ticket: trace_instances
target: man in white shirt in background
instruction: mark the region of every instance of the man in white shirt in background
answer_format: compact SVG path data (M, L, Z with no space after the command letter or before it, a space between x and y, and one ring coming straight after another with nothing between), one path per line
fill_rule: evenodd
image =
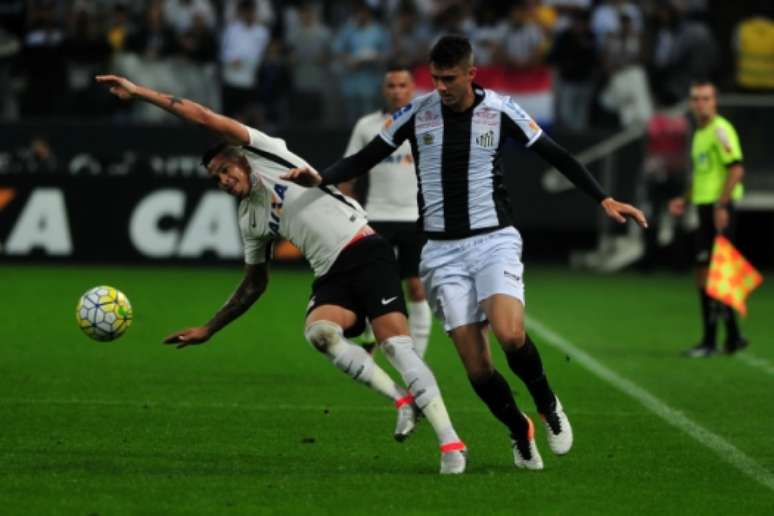
M404 142L397 150L370 170L368 177L368 185L363 200L371 226L392 244L397 256L401 278L404 282L407 294L410 331L417 354L424 358L432 325L432 315L419 275L418 268L420 253L424 240L418 227L417 184L413 157L410 142ZM416 90L411 70L402 64L390 64L384 76L382 91L386 107L366 115L359 119L352 132L345 156L354 154L367 145L392 119L391 113L410 103ZM352 196L355 190L353 182L342 184L342 191ZM369 330L362 339L367 343L374 340Z
M257 97L256 89L258 69L262 61L270 39L269 30L255 17L255 6L253 0L240 0L237 9L237 15L234 20L228 23L223 34L221 52L223 99L223 108L226 115L233 116L238 116L251 104L255 102Z

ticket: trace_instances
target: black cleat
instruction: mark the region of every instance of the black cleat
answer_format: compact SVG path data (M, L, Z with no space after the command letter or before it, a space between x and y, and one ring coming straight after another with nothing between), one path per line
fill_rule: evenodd
M732 341L726 341L724 348L724 351L728 354L733 354L749 346L749 341L745 338L740 336L736 339Z

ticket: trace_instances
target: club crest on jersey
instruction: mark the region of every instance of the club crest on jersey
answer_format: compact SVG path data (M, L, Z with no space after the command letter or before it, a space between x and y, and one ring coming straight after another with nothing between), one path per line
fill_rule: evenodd
M494 132L490 129L488 131L477 136L475 140L477 145L485 148L489 148L494 146L495 142L495 136Z
M434 142L434 138L432 133L429 132L422 135L422 143L425 145L430 145Z
M275 184L272 194L272 199L270 215L270 220L268 226L271 233L275 236L279 236L279 228L285 194L288 187L279 184Z

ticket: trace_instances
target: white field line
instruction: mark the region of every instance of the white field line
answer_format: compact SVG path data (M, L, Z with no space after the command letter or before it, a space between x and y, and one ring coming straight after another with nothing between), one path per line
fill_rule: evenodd
M36 405L87 406L106 406L157 409L172 408L206 410L215 409L219 410L270 411L307 412L360 412L364 413L387 412L394 412L394 408L389 405L385 405L379 397L373 406L355 405L327 405L269 404L201 402L166 402L127 400L86 399L73 398L68 399L20 398L0 398L0 407ZM587 411L573 410L573 414L588 416L627 417L640 415L638 411L631 410ZM460 407L453 404L449 409L451 413L474 413L487 414L490 412L483 406L468 406Z
M736 354L734 358L749 366L760 370L770 375L774 376L774 364L763 358L752 355L749 352L743 351Z
M732 444L720 436L703 427L656 397L648 391L610 369L581 349L531 316L527 321L527 326L542 337L547 343L570 356L590 372L640 403L669 424L684 432L701 444L714 452L721 458L744 474L771 490L774 491L774 475Z

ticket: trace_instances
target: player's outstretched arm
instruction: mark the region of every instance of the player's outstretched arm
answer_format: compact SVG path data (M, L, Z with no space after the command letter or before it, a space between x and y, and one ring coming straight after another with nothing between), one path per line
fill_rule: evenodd
M266 263L254 265L246 265L243 280L224 306L214 315L210 321L203 326L185 329L174 333L163 340L165 344L177 345L178 349L191 345L199 344L205 342L219 330L244 313L264 293L268 280L268 272Z
M365 174L372 168L393 152L395 148L387 144L380 136L376 136L371 142L358 152L345 158L341 159L321 173L319 173L310 167L295 168L280 177L305 187L316 186L335 185L348 181Z
M621 223L625 223L627 217L632 217L642 228L647 228L647 222L643 213L634 206L617 201L603 191L602 187L583 165L545 133L543 132L530 148L569 179L579 189L599 202L608 216Z
M121 76L111 75L97 75L96 81L109 87L109 92L123 100L127 101L138 99L155 105L189 122L196 124L221 135L222 137L235 144L249 144L249 134L247 128L236 120L214 112L201 104L169 94L159 92L150 88L138 85Z
M611 197L609 197L601 201L601 205L608 216L620 223L625 223L627 217L634 219L641 227L646 228L648 227L647 221L642 211L635 207L629 204L617 201Z

